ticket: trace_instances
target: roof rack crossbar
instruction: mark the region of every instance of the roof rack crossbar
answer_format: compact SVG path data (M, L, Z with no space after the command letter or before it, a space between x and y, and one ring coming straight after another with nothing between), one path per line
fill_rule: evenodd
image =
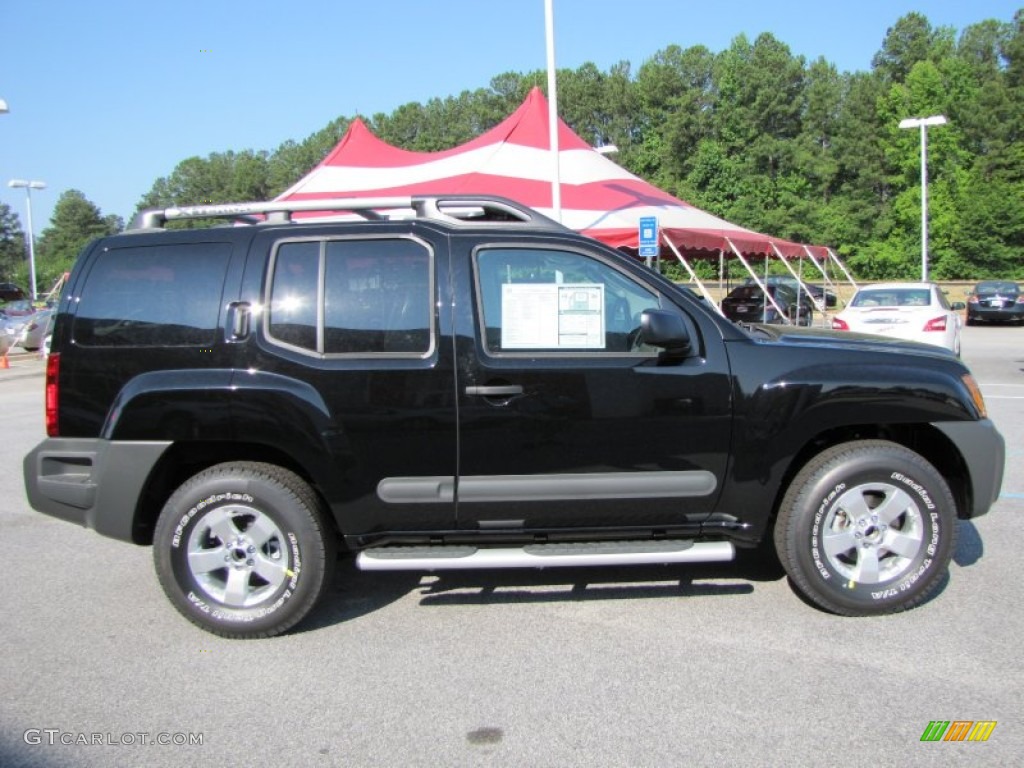
M517 222L537 228L566 230L564 226L528 207L510 199L488 195L419 195L407 196L249 202L173 207L161 209L150 209L140 212L129 229L162 229L169 221L204 218L226 219L246 223L259 222L261 216L266 223L286 223L292 221L292 214L297 212L352 213L369 220L378 220L388 218L382 211L411 212L418 218L460 224L472 223Z

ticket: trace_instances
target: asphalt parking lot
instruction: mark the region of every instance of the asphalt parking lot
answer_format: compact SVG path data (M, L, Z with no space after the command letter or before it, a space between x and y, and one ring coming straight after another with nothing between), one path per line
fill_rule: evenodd
M935 599L904 615L863 619L834 618L802 603L777 569L746 561L720 565L458 573L441 575L365 574L344 563L330 600L289 636L254 642L220 640L188 624L167 603L153 573L150 552L35 513L26 505L20 459L43 436L42 359L18 354L0 374L4 440L0 441L0 534L4 574L0 595L0 766L211 765L435 766L1020 765L1024 749L1024 676L1017 643L1024 634L1018 543L1024 496L1024 327L965 327L962 351L1008 444L1003 495L989 516L962 525L949 579ZM986 742L921 742L931 721L995 721Z

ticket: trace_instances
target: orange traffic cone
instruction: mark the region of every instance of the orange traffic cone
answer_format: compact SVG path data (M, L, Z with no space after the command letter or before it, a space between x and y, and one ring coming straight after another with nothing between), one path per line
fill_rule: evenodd
M5 353L0 357L0 369L9 369L10 365L8 359L7 352L3 352Z

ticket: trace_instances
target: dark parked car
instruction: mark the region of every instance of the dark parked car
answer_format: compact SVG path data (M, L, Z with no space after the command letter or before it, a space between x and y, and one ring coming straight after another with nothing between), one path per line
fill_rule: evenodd
M979 321L992 322L1024 322L1024 294L1017 282L993 280L979 282L969 294L967 302L967 324L972 325Z
M837 296L833 291L828 290L817 284L804 282L802 288L799 280L790 276L769 276L761 281L768 285L783 285L789 288L795 293L809 293L820 309L823 300L825 308L834 308L837 304ZM752 278L747 278L744 285L757 285Z
M12 283L0 283L0 302L12 301L24 299L26 298L26 294L16 285Z
M774 305L756 284L744 284L732 290L722 301L722 310L726 317L735 322L782 324L788 322L792 324L810 326L813 318L813 304L810 298L805 295L799 301L796 293L785 285L771 284L767 286L769 295L774 299Z

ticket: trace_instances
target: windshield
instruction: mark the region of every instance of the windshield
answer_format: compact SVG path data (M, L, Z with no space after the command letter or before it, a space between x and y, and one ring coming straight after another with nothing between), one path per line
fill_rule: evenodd
M871 289L859 291L849 306L858 307L901 307L928 306L930 302L930 288L904 288L902 289Z

